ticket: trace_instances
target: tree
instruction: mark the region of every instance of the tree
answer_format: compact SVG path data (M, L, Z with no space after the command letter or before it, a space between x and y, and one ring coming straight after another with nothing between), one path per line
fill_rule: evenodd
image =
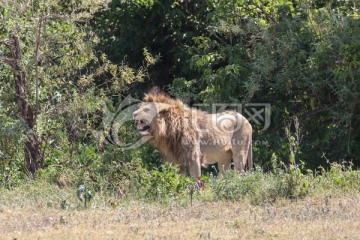
M29 172L33 172L41 167L42 163L40 157L40 145L41 143L38 137L34 131L34 127L36 124L36 118L34 109L29 103L27 99L26 84L26 72L21 68L22 55L21 53L19 36L15 34L11 35L12 41L1 41L8 49L12 58L1 56L0 59L11 67L14 72L15 80L16 92L16 96L18 103L19 108L20 116L23 122L27 128L29 132L28 139L25 143L24 151L25 157L26 168Z
M2 113L17 112L18 117L26 129L26 139L24 145L24 158L27 171L32 174L38 169L44 167L44 159L45 147L51 138L54 138L54 127L59 126L66 112L75 108L69 105L81 96L91 98L93 80L95 70L90 68L90 64L95 64L98 60L90 46L98 40L87 27L90 18L100 5L93 5L92 1L80 1L76 3L64 1L22 1L4 1L0 9L0 20L1 24L0 35L1 53L0 60L9 67L3 67L0 72L3 95L1 93ZM17 105L13 105L16 98ZM96 71L101 74L101 69Z

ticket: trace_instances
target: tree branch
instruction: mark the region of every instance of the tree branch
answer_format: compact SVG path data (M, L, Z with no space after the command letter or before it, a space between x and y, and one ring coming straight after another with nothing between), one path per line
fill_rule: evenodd
M13 59L2 56L0 56L0 60L9 65L14 69L16 69L16 61Z
M2 44L6 46L7 48L11 49L11 46L9 42L5 40L0 40L0 44Z
M18 35L15 34L13 35L12 36L14 42L15 52L15 59L20 60L22 59L20 47L20 44Z
M330 110L336 107L338 107L338 104L333 104L335 105L325 106L321 108L315 109L311 111L304 113L299 116L299 118L304 118L322 113Z
M10 41L6 40L0 40L0 44L2 44L6 46L9 50L10 51L13 58L15 58L14 51L13 53L12 43Z
M65 16L57 14L52 14L54 15L48 15L39 17L43 20L54 19L60 19L65 20L68 18Z
M36 93L36 100L35 115L35 119L36 119L38 114L39 108L39 79L38 60L40 43L41 30L42 22L43 21L42 16L38 18L37 31L36 35L36 39L35 58L35 69Z

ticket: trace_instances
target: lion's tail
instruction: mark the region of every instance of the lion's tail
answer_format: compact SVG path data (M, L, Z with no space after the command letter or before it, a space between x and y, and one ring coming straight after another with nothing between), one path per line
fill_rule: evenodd
M250 140L248 145L247 158L247 162L248 168L250 172L253 172L254 168L253 167L253 161L252 146L252 141Z

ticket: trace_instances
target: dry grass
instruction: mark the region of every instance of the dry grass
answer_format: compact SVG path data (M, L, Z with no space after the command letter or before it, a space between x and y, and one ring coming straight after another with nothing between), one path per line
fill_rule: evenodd
M195 201L193 205L172 203L168 205L150 204L135 202L120 202L119 206L112 208L105 204L95 209L79 210L75 208L68 210L63 210L58 206L28 197L20 205L21 196L17 195L11 200L5 197L8 193L3 193L3 197L0 196L0 239L360 239L359 231L360 227L360 195L328 197L310 197L299 201L283 200L273 204L258 206L254 206L245 200L237 202L213 202ZM51 198L51 203L57 202L57 198ZM68 192L64 191L61 195L67 197Z

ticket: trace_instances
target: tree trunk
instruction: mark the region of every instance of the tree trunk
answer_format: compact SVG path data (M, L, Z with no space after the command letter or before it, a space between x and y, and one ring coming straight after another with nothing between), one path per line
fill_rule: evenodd
M30 130L28 138L30 139L25 142L25 149L24 147L25 157L25 165L28 172L32 174L38 169L42 168L43 166L42 165L40 149L40 143L36 135L33 131L34 130Z
M36 119L34 115L33 107L28 103L26 96L26 88L25 84L26 76L25 71L22 69L21 64L22 57L21 54L19 38L16 34L12 36L13 40L14 48L13 54L14 60L11 65L15 71L16 79L16 95L18 103L20 110L20 116L26 126L28 130L28 134L27 139L25 143L24 149L24 153L25 165L28 172L32 174L38 169L42 167L41 153L40 151L41 143L35 131L34 127L36 124Z

